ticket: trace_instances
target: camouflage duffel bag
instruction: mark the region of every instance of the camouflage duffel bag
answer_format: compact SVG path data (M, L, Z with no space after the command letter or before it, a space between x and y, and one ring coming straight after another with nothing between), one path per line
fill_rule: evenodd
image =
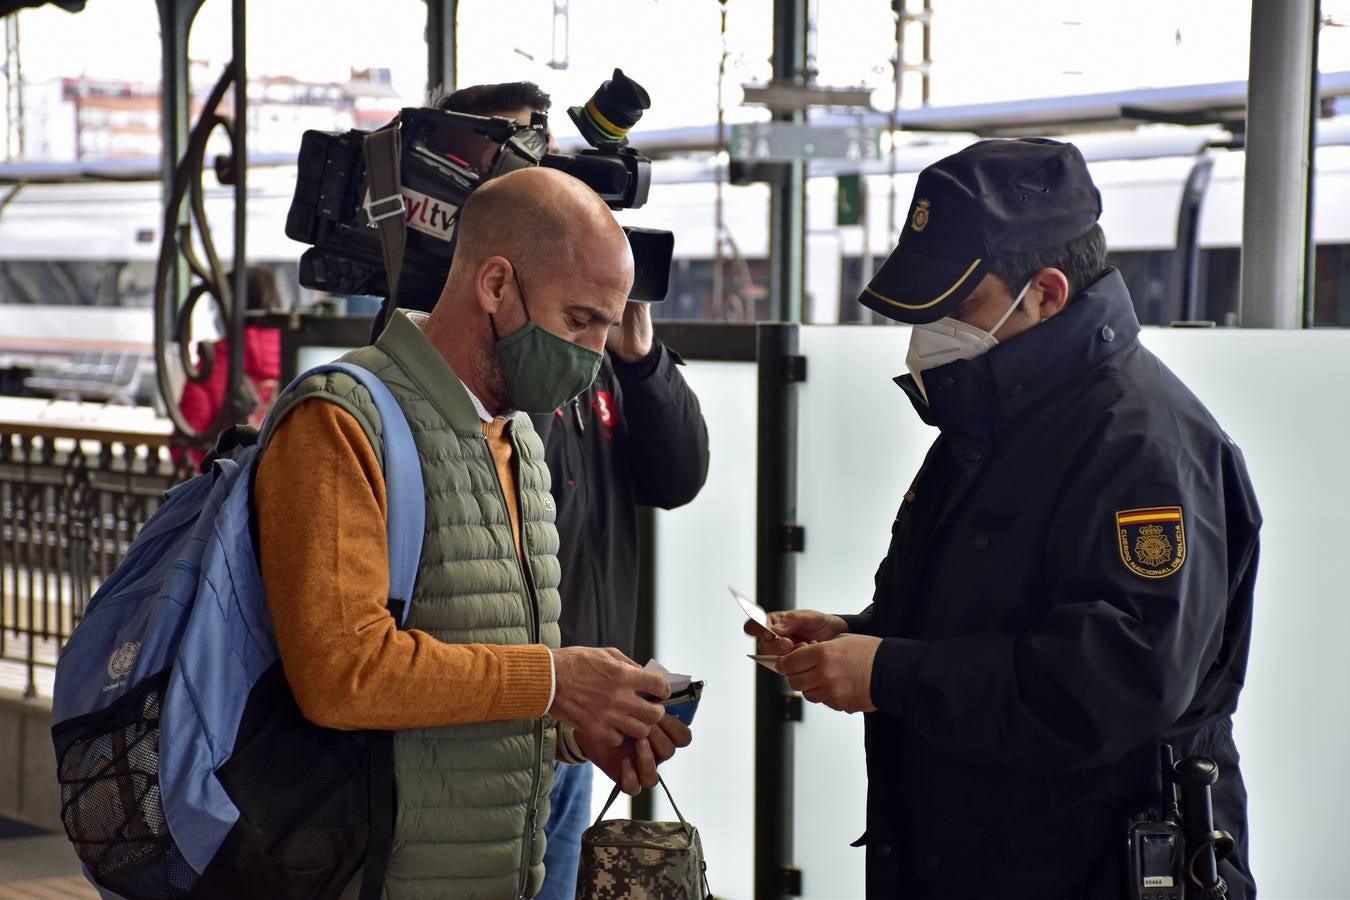
M660 781L679 822L658 822L603 818L620 792L616 784L596 823L582 834L576 900L703 900L710 897L706 879L706 864L697 830L686 822L676 806L665 783Z

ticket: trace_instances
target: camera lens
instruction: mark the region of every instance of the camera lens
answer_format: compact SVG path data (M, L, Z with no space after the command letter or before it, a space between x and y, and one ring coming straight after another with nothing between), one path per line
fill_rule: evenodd
M587 142L596 147L622 143L628 132L640 119L644 110L650 107L650 97L642 86L625 75L616 67L610 80L604 81L584 106L571 107L567 112Z

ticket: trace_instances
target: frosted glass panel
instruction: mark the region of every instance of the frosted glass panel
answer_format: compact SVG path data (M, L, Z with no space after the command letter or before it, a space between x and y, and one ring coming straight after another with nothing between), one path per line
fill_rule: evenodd
M801 329L799 351L808 357L808 380L799 388L798 481L798 516L806 528L805 552L796 558L797 606L839 613L858 613L871 601L874 572L886 551L896 510L937 431L919 421L903 392L889 379L903 372L909 329L900 327L814 326ZM809 900L836 900L864 895L864 851L847 846L864 832L866 783L862 715L848 716L809 702L794 742L793 862L802 870L803 897Z
M755 664L746 657L754 644L740 632L744 618L735 608L726 586L754 594L756 365L747 363L692 362L683 372L699 398L709 430L711 467L706 485L694 503L674 511L657 511L655 532L656 658L670 669L703 678L706 687L694 724L694 743L662 768L663 776L686 818L698 828L706 851L710 884L716 896L728 900L750 900L753 893L754 693ZM658 791L655 812L657 819L673 819L673 810Z
M1345 763L1350 740L1350 656L1343 647L1350 630L1350 469L1345 464L1350 425L1350 332L1200 331L1158 329L1145 331L1144 341L1193 389L1244 451L1264 519L1250 664L1235 729L1248 788L1252 865L1262 896L1271 900L1329 900L1346 897L1340 837L1350 779Z
M1143 339L1190 386L1243 449L1265 518L1250 668L1235 728L1250 796L1252 862L1262 896L1271 900L1330 900L1345 896L1336 837L1350 778L1343 763L1350 736L1350 655L1343 652L1344 635L1350 634L1350 505L1350 469L1343 462L1350 435L1350 333L1149 329ZM856 612L869 601L874 570L885 551L893 516L936 431L921 424L891 377L902 372L908 329L813 326L802 329L801 349L808 357L809 378L800 391L798 514L807 527L806 551L797 559L798 605ZM865 778L860 720L809 704L796 743L794 861L803 871L804 896L818 900L863 896L863 853L846 846L864 830Z

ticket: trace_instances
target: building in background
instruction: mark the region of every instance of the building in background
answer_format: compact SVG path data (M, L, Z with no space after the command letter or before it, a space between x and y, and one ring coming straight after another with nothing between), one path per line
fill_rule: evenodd
M65 161L157 157L160 152L161 97L159 84L80 76L23 86L22 144L12 158L23 160ZM389 121L403 105L392 85L388 68L352 69L350 78L344 82L308 82L289 76L263 75L249 80L248 137L250 153L296 153L304 131L312 129L345 131L351 128L373 129ZM215 79L215 69L203 63L192 64L191 119L196 122ZM228 116L233 108L227 97L220 111Z

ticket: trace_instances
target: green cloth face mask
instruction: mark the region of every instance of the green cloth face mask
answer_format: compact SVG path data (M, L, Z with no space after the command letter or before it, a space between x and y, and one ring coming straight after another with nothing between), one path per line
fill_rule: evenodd
M489 317L507 388L514 408L527 413L544 414L551 413L587 389L597 376L602 360L602 355L560 337L534 323L530 316L518 275L513 273L528 322L515 332L503 338L498 338L493 316Z

